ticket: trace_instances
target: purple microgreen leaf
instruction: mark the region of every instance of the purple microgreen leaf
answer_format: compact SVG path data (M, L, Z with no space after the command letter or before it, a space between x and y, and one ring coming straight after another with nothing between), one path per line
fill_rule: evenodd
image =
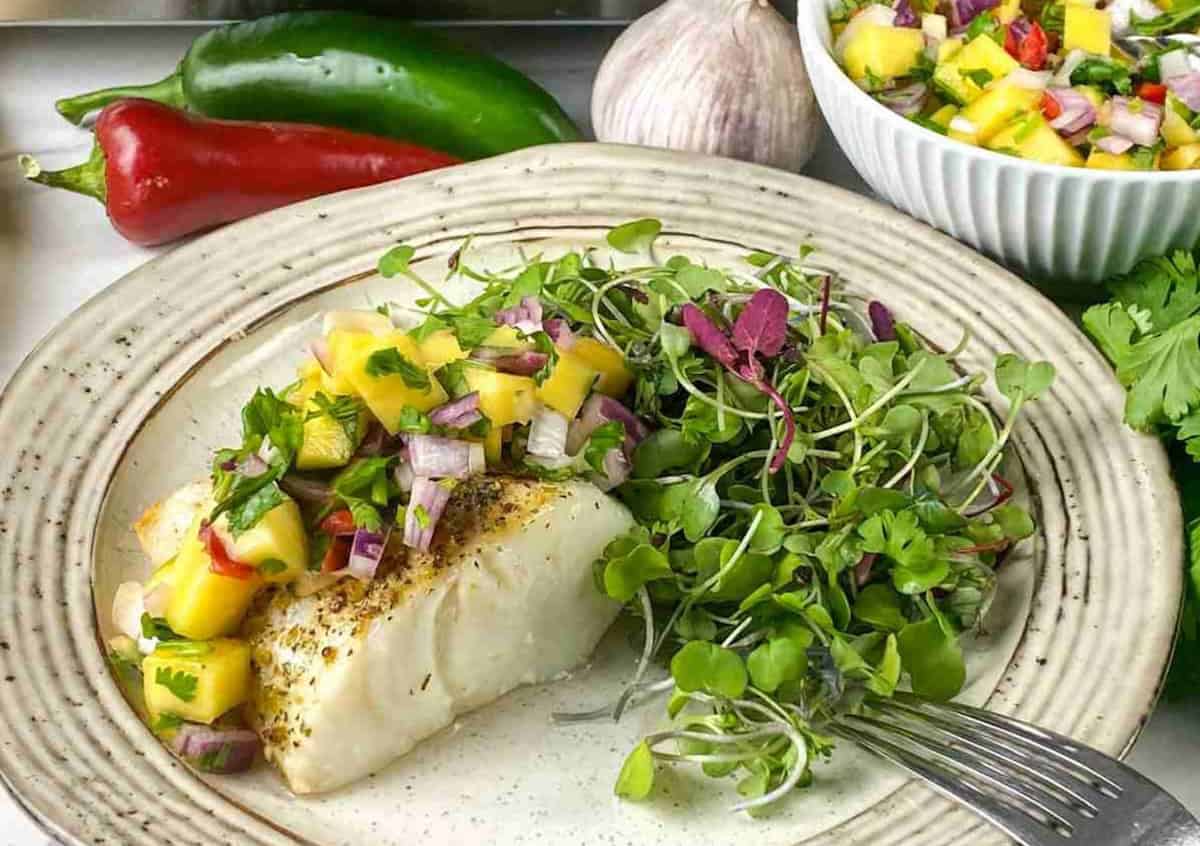
M756 352L769 357L777 356L782 349L787 338L787 322L789 310L786 298L777 291L765 287L753 295L735 322L732 334L732 342L735 347L744 351L752 358Z
M868 306L868 312L872 327L873 333L878 341L886 341L895 340L896 336L894 319L889 309L879 301L871 301Z
M737 373L737 353L729 339L698 307L691 303L687 303L682 307L681 314L685 326L691 334L695 343L709 355L732 372Z

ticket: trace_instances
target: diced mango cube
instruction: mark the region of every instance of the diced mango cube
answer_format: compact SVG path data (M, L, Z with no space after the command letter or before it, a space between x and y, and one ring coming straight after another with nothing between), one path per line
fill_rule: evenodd
M623 352L595 338L580 338L571 349L570 354L578 358L586 365L600 374L595 386L595 390L615 398L620 398L626 393L633 381L633 375L626 366Z
M929 116L931 122L947 129L954 117L959 113L959 109L951 103L943 106Z
M303 438L296 457L296 468L302 470L332 469L347 464L360 443L368 424L368 418L364 408L358 416L353 439L343 424L329 415L321 413L322 409L312 398L318 393L322 393L331 401L336 401L337 397L326 390L323 370L317 365L315 370L307 366L301 368L301 382L287 397L288 401L304 409L307 417L303 424Z
M977 37L964 45L961 51L956 54L953 60L962 71L987 70L995 80L1002 79L1020 66L1016 59L1007 53L1002 46L989 37Z
M353 392L364 400L368 408L390 434L397 434L404 408L410 406L420 411L428 411L444 403L448 397L441 385L425 367L416 342L404 333L398 332L383 336L362 333L353 333L340 337L336 345L331 341L334 363L334 376L339 379L344 378L353 388ZM410 386L401 373L374 375L368 371L368 364L373 354L394 348L406 361L420 369L427 378L427 386Z
M1124 154L1117 155L1104 152L1093 148L1086 161L1086 167L1090 169L1119 170L1136 170L1137 166L1130 155Z
M483 346L507 348L524 350L532 348L532 344L528 341L523 339L517 329L512 326L506 325L497 327L483 342Z
M199 515L193 523L175 560L174 571L174 584L166 611L166 620L173 631L189 639L205 640L236 632L255 593L263 582L257 575L244 579L218 574L211 570L212 560L199 537L200 522L204 515Z
M496 466L501 462L503 441L503 432L501 427L493 425L488 431L484 439L485 459L488 466Z
M961 115L975 127L974 133L978 143L986 143L1001 129L1019 115L1031 110L1042 98L1042 92L1007 84L1001 84L988 89L977 99L962 110Z
M449 363L467 358L468 352L463 350L453 332L449 330L439 330L431 334L419 342L419 350L426 366L435 370Z
M918 58L924 47L924 37L921 30L873 24L861 24L844 47L843 61L848 74L855 80L867 79L868 73L882 79L889 79L905 75L917 64Z
M1160 163L1161 170L1177 170L1194 169L1200 166L1200 143L1194 143L1178 147L1163 156Z
M471 391L477 391L480 395L480 409L490 422L494 430L509 424L529 422L538 407L537 386L532 378L498 372L484 367L468 366L463 368L463 377Z
M543 404L557 411L570 419L574 418L590 392L598 377L598 372L572 352L561 352L550 375L537 390L537 395Z
M1023 158L1046 163L1082 167L1085 162L1081 154L1063 139L1058 134L1045 120L1039 112L1025 119L1015 121L998 132L987 145L990 149L1009 151Z
M963 41L959 38L948 38L938 45L936 63L940 64L950 60L956 56L961 50L963 46Z
M1195 130L1190 126L1188 122L1173 109L1164 109L1160 132L1168 147L1179 147L1198 142L1198 138Z
M1022 13L1020 0L1002 0L996 11L996 16L1000 23L1006 25L1011 24Z
M1079 49L1091 54L1108 58L1111 48L1111 17L1107 11L1072 3L1066 5L1064 19L1063 53Z
M257 523L234 538L226 540L226 547L236 561L255 567L266 582L281 583L294 580L308 568L308 539L300 509L294 500L286 498L284 502L262 515ZM220 519L214 528L223 525Z
M333 373L325 373L322 369L322 384L327 393L334 395L348 395L354 392L353 386L346 377L346 369L338 367L337 362L348 358L357 345L363 343L363 338L371 338L370 333L360 332L341 329L335 329L327 335L327 344Z
M192 722L211 723L223 714L245 702L249 696L251 684L250 647L243 641L232 639L218 639L206 642L174 642L160 645L156 651L144 659L142 664L145 701L151 715L172 714Z

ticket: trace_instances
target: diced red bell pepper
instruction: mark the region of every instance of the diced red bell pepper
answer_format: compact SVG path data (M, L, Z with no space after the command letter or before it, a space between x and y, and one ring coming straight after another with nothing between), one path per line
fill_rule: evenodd
M1045 66L1048 50L1048 40L1045 32L1039 24L1035 22L1031 25L1029 32L1020 43L1016 57L1023 66L1031 70L1040 70Z
M351 541L344 537L335 537L331 541L322 562L321 573L331 573L347 567L351 549Z
M210 569L215 574L247 581L256 574L256 567L237 561L230 556L218 534L212 528L210 524L204 524L200 531L200 539L204 544L207 552L211 560Z
M1054 97L1047 93L1042 96L1041 109L1043 114L1048 120L1052 120L1057 117L1062 113L1062 107Z
M353 535L356 529L353 517L350 511L346 509L341 509L330 514L320 523L320 528L324 533L336 537Z
M1137 90L1137 96L1143 100L1160 104L1165 103L1167 88L1165 84L1149 82L1143 82Z
M1014 27L1011 23L1007 28L1005 33L1004 50L1008 53L1015 59L1019 57L1019 51L1020 43Z

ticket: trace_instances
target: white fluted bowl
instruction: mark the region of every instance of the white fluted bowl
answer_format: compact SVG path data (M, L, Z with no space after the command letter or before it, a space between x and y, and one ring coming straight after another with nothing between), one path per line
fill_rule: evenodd
M1164 252L1173 247L1192 247L1200 236L1200 171L1103 171L1041 164L984 150L929 131L887 109L855 85L832 57L828 9L832 0L799 0L798 28L809 74L821 109L845 155L872 189L895 207L930 224L1016 270L1042 286L1064 291L1063 283L1093 283L1131 268L1139 258Z

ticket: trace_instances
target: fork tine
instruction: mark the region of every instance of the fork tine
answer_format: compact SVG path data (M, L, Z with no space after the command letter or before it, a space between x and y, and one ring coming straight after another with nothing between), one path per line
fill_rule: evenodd
M1066 845L1066 840L1061 833L1023 812L1018 812L1011 806L996 799L959 775L947 773L886 740L858 730L843 723L834 723L827 727L830 732L854 743L922 779L940 794L964 805L990 822L1024 843L1047 843L1049 837L1059 837Z
M1036 786L1021 788L1022 782L1014 783L1005 779L1012 779L1012 774L1005 771L990 761L977 758L975 763L955 757L952 752L962 750L948 750L929 738L898 725L855 715L850 715L842 719L856 727L873 729L872 734L897 735L912 743L925 754L932 756L955 772L966 773L992 790L998 791L1017 805L1023 804L1032 806L1050 823L1049 828L1070 831L1074 826L1071 820L1078 812L1073 808Z
M1018 747L1006 748L994 742L979 732L972 733L963 731L962 727L937 715L918 711L902 704L880 702L875 708L887 714L897 712L911 718L915 718L943 735L964 753L985 760L998 760L1023 775L1025 780L1032 781L1055 793L1065 796L1077 806L1074 810L1095 816L1099 814L1099 807L1076 790L1073 786L1078 781L1065 773L1062 779L1053 778L1050 773L1032 764L1033 757Z
M990 712L954 703L930 703L905 693L896 693L896 701L916 708L919 712L940 714L947 718L965 721L969 726L998 734L1008 740L1023 743L1039 755L1051 758L1075 777L1112 796L1119 796L1123 789L1113 778L1121 778L1119 767L1105 756L1067 737Z

